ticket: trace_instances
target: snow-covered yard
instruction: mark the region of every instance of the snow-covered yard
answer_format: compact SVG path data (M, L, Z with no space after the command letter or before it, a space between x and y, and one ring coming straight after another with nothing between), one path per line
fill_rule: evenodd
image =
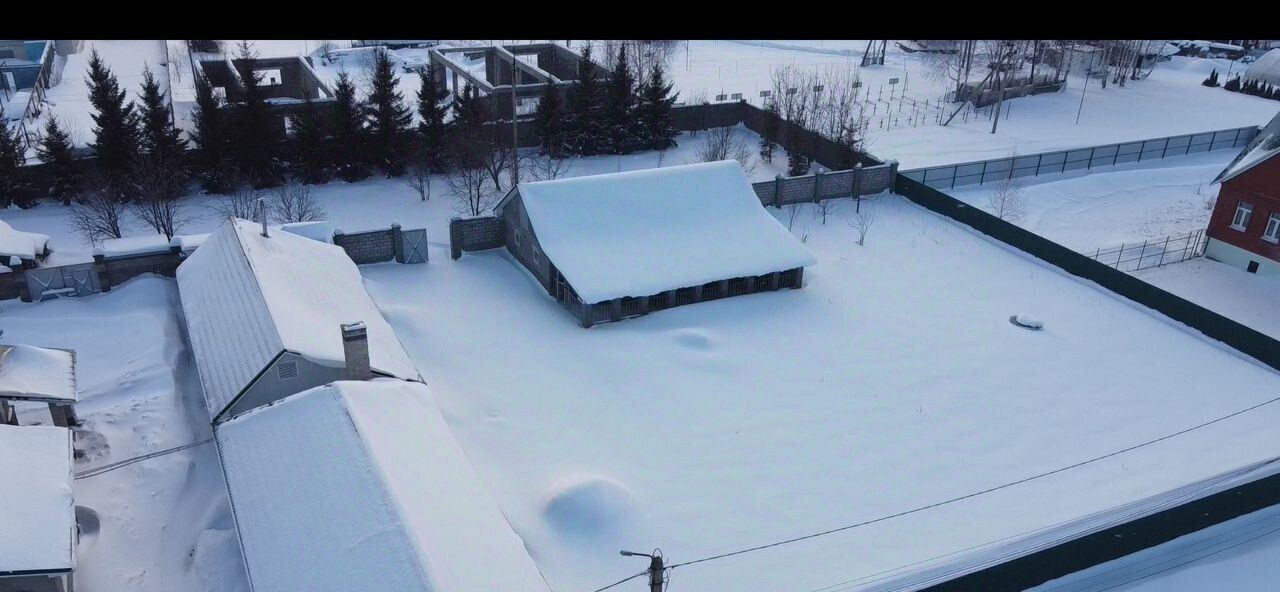
M77 430L75 471L80 472L211 438L196 371L186 343L175 281L145 275L102 295L34 304L5 300L0 318L6 342L76 349L80 396L76 411L85 424ZM78 591L97 592L126 590L164 592L239 592L248 590L216 453L209 443L78 479L73 483L76 504L94 511L100 524L83 520L75 576Z
M675 563L883 516L994 486L1149 440L1266 401L1280 384L1277 374L1167 320L888 194L862 204L877 220L860 248L848 223L854 205L845 199L825 226L807 204L791 226L818 258L801 290L729 298L584 330L502 251L479 252L449 263L438 246L428 266L365 266L366 284L440 401L448 421L554 589L594 589L644 568L616 551L660 548ZM689 589L754 588L806 590L866 576L1046 526L1179 486L1272 455L1280 436L1270 429L1280 409L1267 407L1156 445L987 495L840 534L673 571L673 578ZM1039 333L1014 327L1008 317L1028 312L1047 324ZM787 224L786 210L771 210Z
M1141 279L1280 340L1280 280L1247 272L1242 269L1204 258L1164 267L1144 270L1135 274Z
M149 67L163 91L168 91L166 43L159 40L85 40L80 51L59 59L62 79L46 92L48 106L40 121L27 124L42 131L44 118L54 114L64 128L71 131L72 139L77 146L85 146L93 141L94 111L88 97L88 63L94 49L118 80L120 89L126 91L128 100L139 101L144 67Z
M1207 226L1218 187L1209 184L1237 153L1233 149L1147 162L1095 168L1086 173L1077 171L1017 179L1014 183L1025 207L1025 215L1011 222L1077 251L1093 253L1097 249L1104 249L1202 230ZM947 194L992 213L996 211L990 198L1000 187L999 182L947 190Z

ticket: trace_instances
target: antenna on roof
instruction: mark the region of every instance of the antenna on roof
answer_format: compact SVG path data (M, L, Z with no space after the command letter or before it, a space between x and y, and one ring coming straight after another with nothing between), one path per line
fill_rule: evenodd
M263 237L269 237L267 222L266 207L265 197L258 197L259 214L262 228L261 233Z

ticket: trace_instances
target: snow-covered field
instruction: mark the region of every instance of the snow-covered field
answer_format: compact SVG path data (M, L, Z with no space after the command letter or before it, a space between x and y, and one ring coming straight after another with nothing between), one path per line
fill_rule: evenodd
M428 266L365 266L366 284L440 400L447 419L554 589L594 589L644 568L616 551L661 548L674 563L878 517L983 489L1143 442L1263 402L1280 386L1277 374L1138 307L990 241L889 194L862 204L878 216L863 248L855 244L847 199L824 227L810 206L802 206L793 228L818 258L802 290L734 297L584 330L501 250L468 255L449 263L438 245ZM1265 408L1156 445L988 495L829 537L676 570L672 577L687 589L754 588L807 590L888 570L1069 519L1175 487L1272 455L1280 436L1270 429L1280 409ZM1007 317L1026 312L1046 322L1041 333L1018 329ZM774 214L789 222L787 208Z
M1138 278L1280 340L1280 280L1247 272L1242 269L1204 258L1177 264L1140 271L1135 274Z
M76 431L77 473L212 437L194 364L187 349L175 281L145 275L102 295L33 304L12 300L1 303L0 322L6 342L76 349L80 397L76 412L85 424ZM210 443L145 460L74 481L75 503L96 512L100 525L83 521L76 573L77 590L88 592L139 591L168 592L235 592L248 591L216 452Z
M1026 210L1024 218L1012 221L1029 230L1080 252L1109 248L1202 230L1207 226L1218 187L1209 184L1237 153L1232 149L1148 162L1096 168L1086 173L1079 171L1019 179L1015 182ZM994 214L990 198L999 186L996 182L947 190L949 195Z

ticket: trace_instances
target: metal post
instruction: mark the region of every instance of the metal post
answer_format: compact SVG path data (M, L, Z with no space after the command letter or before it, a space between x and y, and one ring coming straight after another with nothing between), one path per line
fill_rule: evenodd
M1157 266L1162 266L1163 262L1164 256L1167 251L1168 244L1171 237L1167 236L1164 246L1162 249L1160 260Z
M512 174L511 187L517 187L519 180L518 128L517 113L517 99L516 95L517 79L516 55L512 53L511 105L512 109Z

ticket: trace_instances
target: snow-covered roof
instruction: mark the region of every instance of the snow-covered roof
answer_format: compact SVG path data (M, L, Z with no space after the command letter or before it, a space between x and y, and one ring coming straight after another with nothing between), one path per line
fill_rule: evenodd
M0 257L7 261L9 257L17 257L21 259L32 260L46 251L49 236L42 234L16 230L6 222L0 219Z
M518 192L540 246L585 302L591 303L629 296L644 296L725 279L762 274L814 264L815 259L786 229L764 209L738 163L732 160L520 184Z
M317 387L232 419L216 427L216 436L252 588L256 592L348 592L354 590L394 590L399 592L548 591L547 587L526 550L445 423L428 388L422 383L380 379L358 382L343 381Z
M54 349L19 344L15 345L0 345L0 398L15 398L56 402L73 402L77 400L74 353L68 350Z
M1243 80L1258 80L1269 83L1273 85L1280 85L1280 49L1272 49L1252 63L1243 75Z
M1261 130L1240 153L1214 180L1215 183L1225 182L1280 153L1280 112Z
M71 570L75 565L74 536L75 524L72 485L72 432L67 428L47 426L13 426L0 424L0 534L0 576L14 572L58 572Z
M150 234L108 239L102 241L102 246L94 251L110 258L155 253L167 252L170 248L171 240L160 234Z
M421 378L393 332L365 290L357 267L341 248L287 232L274 232L263 238L258 223L235 219L223 223L176 271L190 338L210 412L215 418L282 351L290 351L321 364L340 367L345 363L340 324L363 321L367 328L370 363L374 372L409 380Z

